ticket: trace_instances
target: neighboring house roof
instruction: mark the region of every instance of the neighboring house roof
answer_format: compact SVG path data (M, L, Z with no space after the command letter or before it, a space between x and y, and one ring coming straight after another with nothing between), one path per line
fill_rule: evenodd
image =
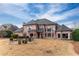
M57 24L47 19L38 19L36 20L32 20L25 24L23 25L34 24Z
M71 29L64 25L58 25L57 23L57 31L73 31Z
M20 33L24 30L21 28L20 28L16 30L15 33Z

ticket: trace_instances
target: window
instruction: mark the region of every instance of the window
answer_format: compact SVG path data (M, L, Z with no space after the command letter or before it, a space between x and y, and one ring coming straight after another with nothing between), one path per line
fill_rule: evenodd
M32 34L31 32L30 37L33 37L33 33Z
M31 32L31 28L30 29L29 27L28 32Z
M60 34L58 34L58 38L60 38Z
M49 32L51 32L51 28L50 28L46 30Z
M51 37L51 33L48 33L48 37Z
M68 34L66 33L67 34L62 34L63 39L64 38L68 38Z

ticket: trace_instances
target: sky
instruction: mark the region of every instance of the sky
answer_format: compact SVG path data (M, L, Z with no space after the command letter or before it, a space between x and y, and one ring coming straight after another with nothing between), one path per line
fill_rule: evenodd
M79 23L79 3L0 3L0 25L3 24L13 24L19 27L22 27L23 23L23 22L27 22L26 23L31 20L33 20L45 18L49 20L57 23L61 25L62 24L63 24L71 28L73 27L73 24Z

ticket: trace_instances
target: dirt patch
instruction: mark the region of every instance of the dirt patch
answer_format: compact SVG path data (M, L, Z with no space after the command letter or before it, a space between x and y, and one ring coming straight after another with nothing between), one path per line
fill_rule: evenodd
M72 42L72 43L74 47L75 52L79 55L79 42Z
M64 40L65 41L61 40L57 40L49 39L50 40L44 39L39 39L41 40L37 39L35 40L31 42L32 43L17 45L19 44L9 44L9 40L7 39L8 40L2 39L4 40L0 40L0 55L6 55L11 56L9 55L14 56L55 56L60 55L60 56L65 55L69 56L67 55L76 55L76 53L75 53L71 44L71 43Z

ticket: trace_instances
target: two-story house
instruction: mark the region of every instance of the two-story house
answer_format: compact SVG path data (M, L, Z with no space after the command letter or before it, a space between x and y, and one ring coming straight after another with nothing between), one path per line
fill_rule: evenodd
M38 19L36 20L32 20L28 22L23 24L23 34L26 36L33 36L35 38L46 38L51 37L49 38L63 39L71 39L71 35L72 31L71 29L64 25L60 25L51 21L50 21L47 19Z

